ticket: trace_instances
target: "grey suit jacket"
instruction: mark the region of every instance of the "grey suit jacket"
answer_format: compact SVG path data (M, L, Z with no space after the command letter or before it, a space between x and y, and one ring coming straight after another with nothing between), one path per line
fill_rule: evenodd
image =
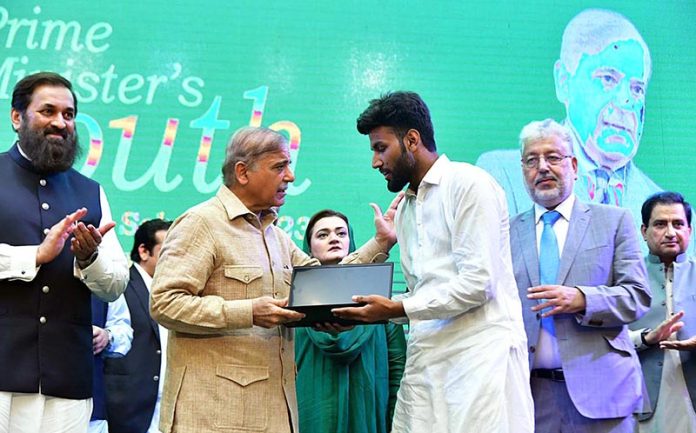
M585 294L586 306L584 313L556 315L554 319L560 354L569 394L576 408L583 416L595 419L625 417L638 410L642 403L642 379L639 362L625 324L639 319L649 309L651 296L647 285L645 269L631 215L627 210L604 205L586 204L576 199L570 220L566 241L562 252L557 284L579 288ZM536 302L527 299L526 294L529 287L539 285L539 269L534 216L534 209L515 216L511 223L511 244L514 272L523 307L523 317L530 347L530 367L540 328L540 315L530 311Z

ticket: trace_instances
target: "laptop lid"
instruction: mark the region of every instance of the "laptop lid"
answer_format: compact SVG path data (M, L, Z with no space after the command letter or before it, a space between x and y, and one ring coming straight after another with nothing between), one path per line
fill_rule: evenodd
M287 308L305 314L304 318L299 321L285 323L287 327L298 327L312 326L317 323L332 323L342 325L359 325L387 323L383 321L372 323L363 322L338 318L331 313L331 309L341 307L362 305L352 301L352 295L379 295L389 298L391 293L393 270L393 263L381 263L379 264L356 264L295 267L293 271L289 304Z
M334 305L355 304L352 300L352 295L378 295L390 298L393 278L393 262L381 263L311 266L294 267L293 271L289 303L290 307L320 305Z

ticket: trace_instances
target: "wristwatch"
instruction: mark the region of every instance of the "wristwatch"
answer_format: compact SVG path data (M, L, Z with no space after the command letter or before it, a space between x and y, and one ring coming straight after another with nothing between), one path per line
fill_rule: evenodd
M652 329L650 328L646 328L642 330L640 334L641 342L644 346L651 347L655 346L657 344L652 344L647 342L645 338L648 333L652 332Z
M114 337L110 329L109 328L105 328L106 331L108 335L108 342L106 346L105 345L105 349L107 349L113 345L114 341Z

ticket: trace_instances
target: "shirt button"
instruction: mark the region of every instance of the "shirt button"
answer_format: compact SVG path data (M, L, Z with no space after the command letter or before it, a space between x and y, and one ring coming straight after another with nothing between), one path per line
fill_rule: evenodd
M159 381L159 376L155 375L153 378L154 381Z
M49 210L50 207L49 204L44 202L41 206L43 210Z
M529 348L529 352L531 353L535 353L536 348L534 347L536 346L530 346Z
M45 324L47 321L47 319L43 316L42 315L39 319L39 321L41 324Z
M39 182L41 186L46 186L47 183L45 179L40 179L40 181Z
M42 289L43 293L49 293L50 289L49 286L43 286Z
M158 349L157 351L156 349L156 354L160 355L162 353L160 349Z
M46 235L49 233L50 229L48 228L44 228L43 232L45 236Z

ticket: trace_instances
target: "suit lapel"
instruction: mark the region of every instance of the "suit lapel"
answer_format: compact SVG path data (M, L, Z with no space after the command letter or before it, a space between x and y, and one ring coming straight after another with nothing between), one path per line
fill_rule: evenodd
M532 287L539 285L540 278L539 273L538 251L536 237L536 227L534 213L534 208L521 215L520 223L517 227L522 253L529 278Z
M557 280L557 284L564 284L572 264L578 252L589 226L591 218L591 213L590 209L587 205L576 198L569 223L567 235L561 258L558 276Z
M130 275L131 279L130 282L136 296L146 316L149 320L150 324L159 339L159 328L157 323L152 318L149 311L149 292L138 270L132 265Z

